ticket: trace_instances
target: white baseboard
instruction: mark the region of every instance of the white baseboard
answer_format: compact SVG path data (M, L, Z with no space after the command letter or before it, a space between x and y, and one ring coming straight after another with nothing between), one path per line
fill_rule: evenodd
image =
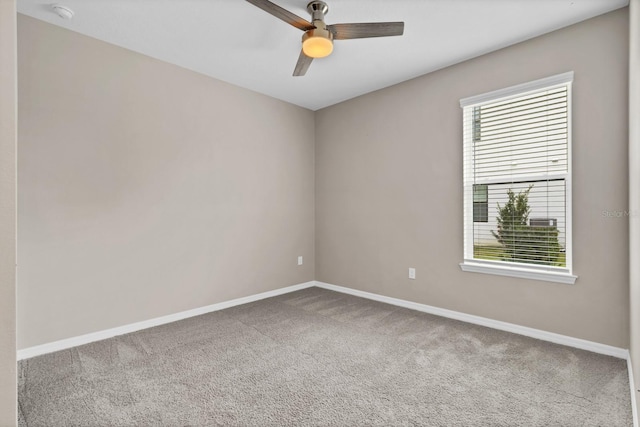
M280 295L314 286L316 282L312 281L265 292L206 306L156 318L96 332L44 344L23 349L17 351L17 360L21 360L94 342L152 327L161 325L212 312Z
M638 410L636 398L637 393L634 379L630 353L628 351L627 358L627 365L629 376L629 380L631 395L631 400L633 419L633 423L634 427L639 427L640 422L638 416Z
M542 340L590 351L623 359L628 359L628 350L594 342L500 321L409 301L316 281L312 281L291 286L198 308L105 330L18 350L16 359L21 360L105 339L172 322L252 302L315 286L322 288L411 309L436 315L518 334Z
M482 317L395 298L316 281L315 286L322 288L352 295L410 309L483 326L563 345L623 359L627 359L629 350L590 341L554 333Z

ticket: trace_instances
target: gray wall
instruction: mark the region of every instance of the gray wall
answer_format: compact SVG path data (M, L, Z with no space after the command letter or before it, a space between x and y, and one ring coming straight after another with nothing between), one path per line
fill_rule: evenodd
M316 112L316 280L545 330L624 348L629 346L629 294L628 219L604 217L602 211L621 211L627 209L628 49L628 12L625 8L505 49ZM463 255L462 142L462 114L458 99L573 70L575 74L573 97L573 201L574 271L579 277L575 286L463 272L458 267ZM407 280L407 268L417 268L417 280Z
M314 117L313 112L20 15L18 21L19 111L18 348L24 348L313 280L314 276ZM297 255L304 255L304 266L297 266Z
M640 0L631 0L629 9L630 17L630 62L629 75L630 79L629 102L629 169L630 197L629 210L635 213L630 219L630 326L631 330L630 349L636 388L635 397L640 408L640 261L640 204L640 86Z
M16 20L15 1L0 1L0 95L0 157L0 426L11 426L17 424L16 345L16 178L16 133L17 129L16 106Z

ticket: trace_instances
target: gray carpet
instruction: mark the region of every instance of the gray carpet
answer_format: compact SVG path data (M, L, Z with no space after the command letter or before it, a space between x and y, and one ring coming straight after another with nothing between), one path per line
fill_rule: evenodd
M25 426L335 426L632 426L632 418L626 361L434 316L317 288L312 288L19 362L19 403L20 425Z

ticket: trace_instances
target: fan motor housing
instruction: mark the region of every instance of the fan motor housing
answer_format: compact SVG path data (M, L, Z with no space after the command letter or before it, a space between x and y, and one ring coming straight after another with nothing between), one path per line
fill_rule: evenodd
M333 42L333 33L330 31L326 29L320 28L315 28L307 31L303 34L302 38L302 42L303 42L309 38L314 37L319 37L327 39Z

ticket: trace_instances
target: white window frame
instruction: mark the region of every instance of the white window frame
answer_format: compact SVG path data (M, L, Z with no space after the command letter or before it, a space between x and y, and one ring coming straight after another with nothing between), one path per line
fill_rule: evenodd
M473 203L466 199L474 193L468 189L474 184L491 184L490 180L471 180L468 171L473 165L473 159L469 157L472 150L463 150L463 190L465 195L464 206L464 259L460 266L463 271L530 279L569 284L574 284L577 278L572 272L573 261L572 240L572 102L572 93L573 71L462 99L459 104L463 110L463 130L464 145L471 143L468 139L473 137L469 132L464 132L465 127L471 119L464 112L466 107L474 107L499 100L501 101L523 96L529 93L563 86L567 86L567 115L568 137L567 145L568 155L566 173L560 173L528 176L518 178L524 180L547 179L554 176L565 180L566 228L565 232L566 240L565 247L566 267L539 266L526 264L478 259L473 258L474 249L473 232Z

